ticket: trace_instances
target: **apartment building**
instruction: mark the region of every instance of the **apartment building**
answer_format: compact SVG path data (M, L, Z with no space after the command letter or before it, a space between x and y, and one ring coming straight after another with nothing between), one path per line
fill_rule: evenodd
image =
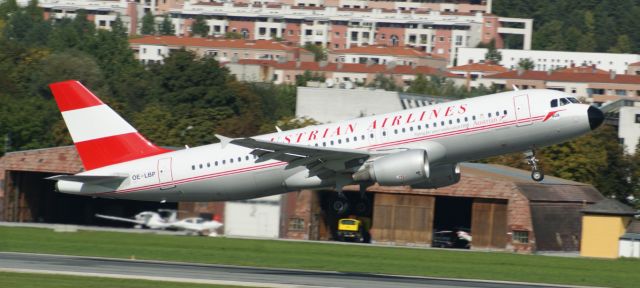
M280 3L293 6L308 7L329 7L352 8L372 8L406 10L422 9L429 10L447 12L453 12L474 13L476 12L491 13L492 0L414 0L410 1L400 0L373 0L369 1L365 0L296 0L264 1L242 0L237 0L233 2L246 4L259 3L263 4L276 3Z
M193 52L200 57L207 56L213 56L218 61L223 62L236 61L240 59L253 59L272 60L293 61L297 60L304 61L314 61L314 54L304 49L271 40L251 40L229 39L219 39L173 36L146 36L139 38L133 38L129 40L130 46L134 51L138 59L144 63L151 63L162 62L164 58L168 56L171 51L183 48Z
M222 3L210 2L184 3L180 9L169 9L177 35L190 35L192 22L200 15L206 19L210 36L222 36L226 33L236 33L245 39L257 40L278 38L303 45L309 43L320 45L329 49L346 49L356 46L380 44L390 46L411 46L434 55L447 58L452 64L459 48L476 46L480 42L486 43L495 39L499 48L502 44L502 36L506 34L523 35L524 49L530 49L532 28L532 20L500 17L480 11L470 12L456 12L429 10L428 8L417 8L408 10L379 8L347 8L331 6L322 7L319 2L313 5L296 6L279 3Z
M428 66L436 68L445 68L447 64L447 59L430 54L412 47L404 47L381 45L370 45L365 46L356 46L346 49L330 50L328 53L328 59L330 62L355 63L365 64L371 62L374 64L385 64L393 62L399 65L409 65Z
M607 71L612 70L619 74L626 73L629 65L640 61L640 54L604 53L581 52L559 51L531 50L504 49L498 49L502 56L502 60L498 64L510 69L516 69L520 60L529 59L535 63L533 71L545 71L571 67L572 65L577 66L588 66L595 65L599 68ZM484 62L487 48L471 48L465 47L458 49L457 63Z

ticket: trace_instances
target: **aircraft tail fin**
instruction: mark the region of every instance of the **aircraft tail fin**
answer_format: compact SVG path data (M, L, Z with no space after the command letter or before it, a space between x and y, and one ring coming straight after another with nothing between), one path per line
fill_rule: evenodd
M146 139L134 128L80 83L73 80L49 84L52 92L86 170L90 170L132 160L169 152L169 150L158 147Z

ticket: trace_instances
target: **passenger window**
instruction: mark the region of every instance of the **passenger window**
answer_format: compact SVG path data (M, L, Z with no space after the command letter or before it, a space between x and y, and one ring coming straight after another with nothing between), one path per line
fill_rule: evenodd
M337 143L338 141L338 144L340 144L342 143L341 139L338 139Z
M406 129L404 128L402 128L402 132L405 133L406 131Z
M331 147L332 146L334 145L334 141L332 139L330 142Z
M364 140L365 140L365 135L361 135L361 139ZM373 138L373 134L371 134L371 138Z
M456 119L457 123L460 123L461 122L459 118Z
M468 122L468 117L465 117L464 120L466 122Z
M437 122L434 122L433 125L434 128L437 127Z
M442 126L446 125L445 124L444 120L443 122L442 120L440 124L442 125L440 126Z
M322 145L324 147L326 147L326 142L323 142Z
M223 165L226 164L226 160L222 160L222 163Z
M195 165L192 165L192 170L195 170Z
M421 126L419 125L415 127L419 130L421 130Z
M394 134L398 134L398 130L396 129L394 129Z
M233 158L230 158L230 159L229 163L233 163Z
M216 162L215 160L214 165L217 166L219 165L217 160Z
M319 146L318 143L315 143L315 146L318 147Z
M472 117L472 120L476 121L474 120L476 120L476 116L474 114Z
M496 116L499 116L499 111L497 111L496 114Z
M453 122L450 118L449 123L449 124L453 124Z
M241 162L241 159L243 158L239 157L237 159L238 162Z
M551 100L550 106L553 108L558 106L558 100L556 99L552 99L554 100Z
M245 158L246 162L247 161L249 160L249 156L247 155Z
M507 110L504 110L503 113L503 115L507 115Z
M345 138L345 142L348 143L349 143L349 138L347 138L349 137Z
M492 114L490 113L488 113L488 118L491 118L492 116Z
M372 132L370 135L371 140L372 139L374 138L374 134Z
M207 167L211 167L211 166L210 162L207 162Z
M202 169L203 167L203 165L201 164L199 164L199 168Z

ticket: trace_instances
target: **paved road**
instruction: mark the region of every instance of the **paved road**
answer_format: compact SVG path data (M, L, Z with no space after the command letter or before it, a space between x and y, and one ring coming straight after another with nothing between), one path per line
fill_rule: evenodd
M15 271L77 275L104 276L115 278L132 278L171 281L267 287L348 287L361 288L392 287L396 288L413 287L428 287L432 288L447 287L492 287L499 288L548 287L560 287L517 283L491 282L415 277L409 277L356 273L329 272L264 268L198 264L152 261L124 260L120 259L19 253L0 252L0 271Z

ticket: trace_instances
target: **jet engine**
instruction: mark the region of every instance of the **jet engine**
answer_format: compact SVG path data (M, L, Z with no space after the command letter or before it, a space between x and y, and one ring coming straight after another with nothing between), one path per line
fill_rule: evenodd
M385 186L390 186L409 185L426 181L429 179L429 164L426 150L415 149L391 154L378 158L363 166L360 170L353 174L353 180L367 182L373 181Z
M461 177L460 167L459 164L446 164L432 167L430 177L426 181L419 183L410 185L412 188L425 189L432 189L444 187L455 184L459 182Z

